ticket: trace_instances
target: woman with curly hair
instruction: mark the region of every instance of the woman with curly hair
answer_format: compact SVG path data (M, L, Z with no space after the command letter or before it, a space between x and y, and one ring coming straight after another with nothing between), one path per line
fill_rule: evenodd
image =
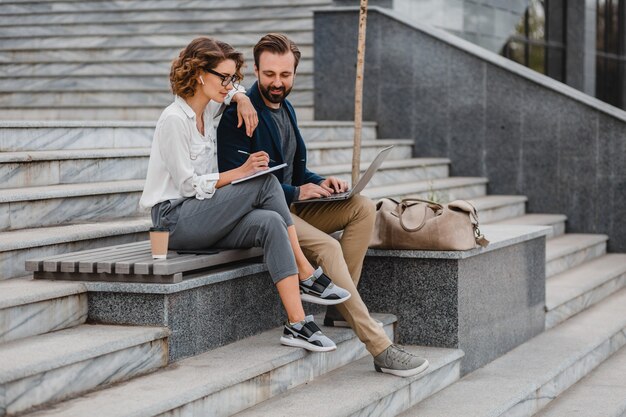
M282 344L301 347L313 351L327 351L336 349L335 344L321 332L310 316L305 316L301 299L319 304L330 305L341 303L351 297L349 292L333 284L320 268L314 269L305 257L299 245L294 225L279 182L273 175L265 175L236 184L230 182L269 168L270 159L265 152L253 153L241 167L218 173L216 132L223 109L233 101L237 102L239 124L245 123L246 133L251 136L258 122L256 111L240 85L243 56L226 43L203 37L192 41L172 64L169 80L176 99L162 113L157 123L151 150L146 182L140 202L142 207L151 208L153 224L170 229L169 249L239 248L262 247L267 266L288 316L281 339Z

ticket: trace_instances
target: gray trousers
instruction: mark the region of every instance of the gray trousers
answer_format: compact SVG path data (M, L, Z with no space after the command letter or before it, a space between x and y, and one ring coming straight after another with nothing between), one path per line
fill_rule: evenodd
M286 228L294 223L284 197L283 189L274 175L265 175L260 177L237 184L224 186L216 191L212 198L199 200L194 197L162 202L152 208L152 219L155 226L169 227L170 232L169 249L240 248L263 247L265 262L274 283L291 275L297 275L298 271Z

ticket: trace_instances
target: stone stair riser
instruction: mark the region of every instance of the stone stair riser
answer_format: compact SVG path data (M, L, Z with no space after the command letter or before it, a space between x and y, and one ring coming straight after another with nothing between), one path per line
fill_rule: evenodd
M534 415L548 404L559 395L577 382L626 344L626 329L623 329L611 337L565 369L537 388L533 395L520 400L499 416L509 417L530 417Z
M89 62L81 63L34 63L30 64L24 63L0 63L0 78L19 79L33 78L33 80L42 79L58 76L76 78L109 76L113 79L123 78L132 76L139 77L151 77L156 76L169 81L169 73L172 62L172 57L158 61L151 58L147 61L132 61L124 60L94 63ZM298 65L297 74L297 86L301 85L305 77L313 78L313 62L311 58L302 57ZM253 54L242 51L244 55L244 64L242 71L246 85L250 85L256 80L253 69Z
M369 186L374 187L405 182L430 180L448 177L448 165L421 167L416 167L385 169L383 165L376 173L369 182ZM351 173L345 172L339 172L330 174L351 183Z
M139 33L151 33L185 35L194 36L199 33L204 33L218 38L226 33L236 34L278 32L285 33L306 30L313 30L313 22L311 17L304 18L280 19L265 19L257 21L216 21L208 20L204 22L193 22L187 23L181 22L159 23L137 23L131 26L123 23L114 24L70 25L22 26L10 26L0 27L0 38L8 39L13 38L30 38L63 37L74 38L97 35L104 36L127 36Z
M602 242L589 247L585 248L572 253L546 262L546 278L553 276L575 266L579 265L585 262L596 258L605 254L607 245L606 242Z
M139 208L138 204L141 194L141 190L109 194L91 195L76 197L47 199L31 201L22 201L0 204L0 230L15 230L38 227L55 226L70 223L93 221L139 216L147 213Z
M343 164L352 162L353 147L349 144L344 147L327 149L317 149L309 147L307 151L307 165L312 167L322 165ZM397 160L410 158L412 153L412 145L397 144L387 158L387 160ZM384 144L374 146L368 145L362 147L361 152L361 161L372 161L380 151L390 145Z
M5 383L5 409L7 414L14 414L50 402L56 402L73 397L92 389L128 379L153 371L167 364L167 344L165 339L160 339L84 361L59 368L15 381Z
M356 413L349 414L352 417L365 417L370 416L393 417L452 384L460 378L460 360L451 363L432 373L421 378L385 397L375 402L364 407Z
M368 355L362 343L358 339L354 338L346 342L339 344L337 350L329 353L319 353L308 355L301 359L273 369L252 379L247 380L208 396L203 397L159 415L159 417L178 417L194 415L210 415L214 417L226 417L267 400L299 385L307 383L316 377L331 371ZM387 325L384 330L393 340L393 332L392 325Z
M85 322L87 317L87 296L85 293L63 297L7 308L0 310L0 344L10 341L76 326Z
M509 205L485 209L478 210L478 215L480 223L486 224L495 222L501 220L520 216L525 213L525 202L516 202Z
M156 107L144 107L130 108L126 107L114 108L95 108L91 109L82 107L69 108L33 108L13 109L9 108L1 109L2 117L7 120L85 120L89 121L100 120L120 120L125 121L138 120L157 121L165 105ZM299 120L313 120L313 106L296 106L296 110Z
M626 287L626 274L621 274L608 281L592 290L587 292L582 295L572 299L565 303L547 312L545 320L547 330L558 325L574 315L584 310L606 298L608 296Z
M144 76L139 73L131 75L101 76L73 77L69 75L63 77L45 78L36 77L32 78L19 78L19 84L15 78L0 78L0 93L68 93L81 94L81 93L106 91L113 92L127 92L133 94L138 91L170 94L170 87L168 75L169 68L161 74ZM313 75L299 75L294 93L313 89ZM248 90L255 81L255 77L246 77L242 83Z
M25 262L31 259L54 255L62 253L66 253L95 248L139 241L148 239L147 228L145 232L134 232L113 236L106 236L84 240L79 240L31 247L0 252L0 280L25 276Z
M416 197L424 199L432 199L434 193L435 201L445 203L458 199L463 199L467 200L486 195L486 184L476 184L474 185L467 185L455 187L438 189L426 190L419 192L412 192L401 195L389 196L382 191L379 193L370 193L367 189L362 193L373 199L379 199L385 197L394 197L398 199Z
M8 163L0 164L0 188L16 188L49 185L85 183L90 182L102 182L120 180L145 179L149 157L124 157L122 158L82 159L66 160L43 161L20 163Z
M118 148L141 147L150 148L156 122L162 109L159 109L155 118L144 126L132 127L25 127L6 127L0 129L0 151L29 151ZM314 142L334 140L352 141L355 130L351 127L339 126L331 126L325 127L312 126L302 123L300 127L302 135L306 142ZM362 134L362 140L376 140L376 128L372 126L364 126Z
M171 60L179 54L181 49L185 46L186 42L179 46L161 46L157 45L141 47L100 49L101 48L91 49L87 48L83 49L29 50L0 51L0 63L7 63L11 64L22 63L36 64L69 62L76 63L89 62L94 63L103 62L107 63L121 61L158 61ZM311 45L299 45L299 49L305 59L313 56L313 50ZM253 43L249 45L232 45L237 49L244 53L252 50Z
M123 22L132 23L169 22L176 21L205 22L209 19L218 22L225 21L242 20L243 16L239 16L231 10L203 10L197 7L196 10L174 9L170 7L165 10L129 10L121 9L98 12L68 13L23 14L19 16L3 15L0 19L0 26L15 26L58 25L62 24L115 23ZM251 17L255 17L259 20L276 19L277 12L286 19L295 17L300 18L311 16L310 5L304 5L304 7L297 7L291 6L279 9L259 5L255 7L246 7L248 19L254 21Z
M102 90L101 92L74 92L67 94L59 92L40 92L36 94L29 92L8 93L0 95L0 108L31 108L46 107L73 108L77 107L94 108L136 107L143 108L157 107L161 110L171 104L174 95L165 86L159 91L145 91L139 85L136 90L122 92ZM309 90L293 90L289 97L291 102L295 106L309 106L313 104L313 92Z

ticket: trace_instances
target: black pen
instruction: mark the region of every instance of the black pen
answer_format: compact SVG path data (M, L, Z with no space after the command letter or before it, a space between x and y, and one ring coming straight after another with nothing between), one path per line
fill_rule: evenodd
M238 152L243 154L250 155L250 153L242 150L238 150ZM272 162L277 162L275 161L274 160L270 158L269 161Z

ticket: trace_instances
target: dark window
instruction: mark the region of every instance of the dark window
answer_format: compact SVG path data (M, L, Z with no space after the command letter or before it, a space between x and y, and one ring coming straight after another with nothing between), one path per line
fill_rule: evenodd
M502 50L502 55L543 74L547 75L560 81L564 81L565 71L565 57L564 34L565 11L560 0L553 0L554 4L547 0L529 0L529 5L526 9L523 17L516 27L514 35L510 36Z
M623 16L624 0L597 0L597 25L596 48L596 97L608 103L620 107L624 106L621 92L624 69L624 51L623 38L624 22L619 16Z

